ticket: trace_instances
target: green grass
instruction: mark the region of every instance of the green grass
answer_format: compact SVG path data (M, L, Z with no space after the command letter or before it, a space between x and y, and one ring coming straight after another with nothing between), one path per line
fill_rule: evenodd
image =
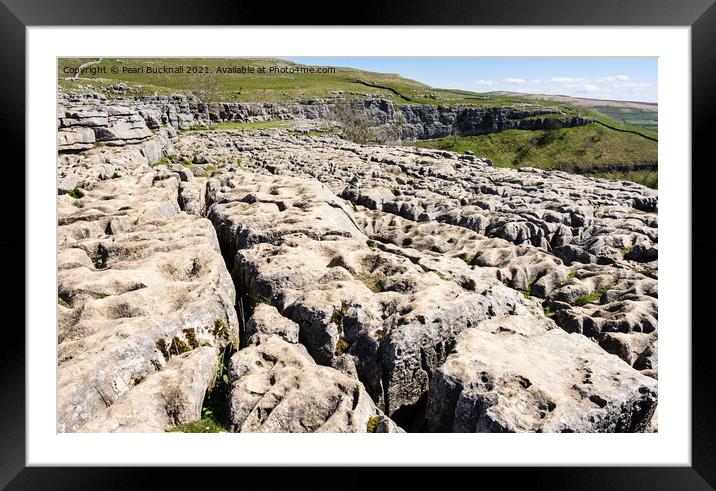
M446 281L452 281L452 278L439 271L435 270L431 271L436 274L441 280Z
M264 304L269 306L273 306L273 301L271 297L266 297L259 295L253 298L256 304Z
M230 347L225 350L220 352L216 377L213 384L208 390L203 403L201 420L177 426L167 431L173 432L196 433L214 433L227 431L227 426L224 422L228 421L227 406L226 402L228 397L230 388L229 385L227 362L230 355ZM220 320L215 321L214 332L215 336L223 336L224 332L227 328L225 323Z
M86 72L80 80L68 80L72 75L64 72L65 67L76 67L92 59L60 58L58 62L58 76L60 86L66 89L97 89L121 83L137 89L139 95L150 95L156 92L161 95L168 95L174 92L187 90L197 77L187 74L154 74L140 73L124 73L123 68L148 66L193 67L208 67L211 72L217 72L217 68L244 66L253 68L254 73L225 73L217 74L221 99L225 101L266 102L302 98L328 97L334 91L341 90L348 96L359 94L372 94L401 99L388 90L370 87L356 82L361 80L374 84L386 86L419 99L417 95L430 90L427 85L393 74L376 73L350 68L336 67L335 73L312 74L308 73L269 73L270 67L296 67L301 65L286 60L251 58L162 58L106 58L91 68L106 68L107 73L92 75ZM114 66L121 71L113 75L110 70Z
M576 276L576 270L570 270L564 280L557 282L554 288L554 290L556 290L562 287L567 283L573 278Z
M641 170L637 171L617 172L594 172L589 174L590 177L595 177L618 181L629 181L644 185L653 189L658 189L658 175L657 171L645 170Z
M105 259L101 252L97 249L90 257L91 260L93 264L96 269L102 269L105 265Z
M603 177L608 173L615 178L631 180L655 187L657 183L655 168L658 161L658 144L637 135L617 131L595 124L554 130L508 130L488 134L464 137L452 136L438 139L419 141L414 144L419 147L446 150L462 153L469 150L482 157L490 158L496 167L534 167L550 170L560 170ZM629 168L640 166L654 167L646 170Z
M155 167L163 165L168 165L173 164L174 160L165 156L156 162L150 165L150 167Z
M193 422L177 426L169 430L171 432L194 433L214 433L225 432L226 428L212 415L207 416L205 415L200 420Z
M637 108L609 106L595 106L593 109L612 119L625 125L635 126L654 134L658 133L658 111L649 111Z
M312 130L305 132L301 132L294 130L289 130L290 133L296 136L318 137L331 135L335 135L337 131L329 130Z
M79 186L75 186L75 188L66 194L75 199L79 199L83 197L84 195L82 192L82 188Z
M440 99L434 100L421 100L420 103L435 104L443 104L447 105L462 104L483 107L497 107L528 104L537 107L548 107L557 109L567 113L571 113L577 110L571 106L554 101L532 99L528 100L518 96L505 95L490 93L478 93L469 91L452 89L441 89L437 88L432 91Z
M653 138L658 138L658 135L656 131L620 120L616 120L594 109L584 108L578 108L577 110L584 116L616 128L624 130L631 131Z
M529 299L531 297L532 293L532 289L533 285L531 284L529 284L526 289L522 292L525 299Z
M576 299L576 304L580 306L584 306L590 303L594 303L599 302L601 298L606 292L612 288L612 284L608 284L591 293L581 296Z
M65 72L65 68L77 67L83 63L96 60L87 58L59 58L58 63L58 83L63 89L79 91L97 91L121 83L136 91L133 95L169 95L173 93L187 91L195 83L197 76L186 74L125 73L123 68L148 67L207 67L213 74L220 68L244 66L253 68L254 73L221 73L216 75L219 87L218 100L248 102L271 102L295 99L331 97L335 91L341 91L348 98L361 97L365 94L382 97L403 104L432 104L443 105L466 104L477 106L495 107L524 104L562 109L573 107L553 101L529 100L520 97L460 90L433 88L420 82L403 77L398 74L370 72L348 67L335 67L335 73L270 73L270 67L294 67L307 66L284 60L263 58L106 58L91 68L104 68L107 73L84 73L79 80L72 80L73 75ZM391 88L410 100L397 95L391 90L366 85L360 82ZM111 67L117 67L120 73L112 74ZM107 97L116 97L108 92Z

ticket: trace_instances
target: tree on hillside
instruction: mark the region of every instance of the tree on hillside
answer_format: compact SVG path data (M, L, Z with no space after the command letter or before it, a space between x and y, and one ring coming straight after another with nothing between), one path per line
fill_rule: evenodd
M191 75L187 85L187 91L201 103L207 120L209 120L209 107L212 102L217 102L217 99L220 87L219 79L216 73L199 73Z
M352 142L362 144L374 142L382 144L385 140L385 136L381 134L382 132L372 126L370 121L365 112L347 100L342 100L336 103L332 112L332 117L341 129L344 137Z

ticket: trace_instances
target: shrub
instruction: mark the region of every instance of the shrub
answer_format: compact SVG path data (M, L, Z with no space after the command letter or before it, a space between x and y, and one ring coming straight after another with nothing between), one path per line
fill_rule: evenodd
M366 114L355 105L348 101L341 101L336 104L332 112L332 117L341 129L343 134L344 138L358 144L364 144L373 142L378 143L384 143L387 139L380 134L371 124Z

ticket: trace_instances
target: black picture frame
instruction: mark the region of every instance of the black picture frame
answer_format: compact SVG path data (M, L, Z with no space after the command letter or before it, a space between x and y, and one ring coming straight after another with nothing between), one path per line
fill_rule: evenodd
M23 312L13 307L25 302L25 289L20 287L20 257L24 257L23 266L33 259L25 254L25 227L33 227L16 208L32 176L25 176L25 129L26 82L25 67L25 30L27 26L193 25L420 25L599 26L691 26L692 95L692 161L701 163L701 169L686 162L676 164L692 172L692 231L707 219L711 198L708 187L713 181L705 173L713 160L709 124L716 109L713 82L716 78L716 7L711 0L547 0L540 2L525 0L496 0L437 2L364 2L354 11L327 20L320 12L338 12L336 4L273 3L265 2L161 0L62 0L0 0L0 98L2 105L0 112L4 154L17 156L4 176L13 208L2 220L10 226L0 236L0 247L9 266L19 270L5 273L14 278L5 296L6 311ZM523 480L538 489L713 489L716 485L716 449L714 443L713 389L715 376L711 353L713 336L708 314L697 324L695 314L707 307L713 290L699 287L692 278L692 467L593 467L500 469L471 469L472 475L513 484ZM19 328L23 315L21 320L5 324L0 362L0 485L12 489L124 489L146 482L138 473L153 475L157 470L110 468L52 468L26 467L25 424L25 348L25 331ZM326 470L336 475L318 477L316 469L296 469L291 480L310 479L311 487L338 486L374 485L374 474L352 471L349 479L337 469ZM691 249L692 258L701 258L698 277L714 278L714 261L708 259L716 250L716 239L712 233L692 234ZM417 468L400 475L404 485L423 476ZM182 482L196 473L185 470L174 475ZM211 474L221 478L231 470Z

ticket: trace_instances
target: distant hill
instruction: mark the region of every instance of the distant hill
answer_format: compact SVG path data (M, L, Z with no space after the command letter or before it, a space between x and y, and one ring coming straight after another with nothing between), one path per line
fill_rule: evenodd
M636 126L657 133L658 129L658 103L612 100L584 98L562 95L538 94L532 94L504 91L496 91L488 93L499 97L517 97L530 100L555 101L589 109L597 112L623 124Z

